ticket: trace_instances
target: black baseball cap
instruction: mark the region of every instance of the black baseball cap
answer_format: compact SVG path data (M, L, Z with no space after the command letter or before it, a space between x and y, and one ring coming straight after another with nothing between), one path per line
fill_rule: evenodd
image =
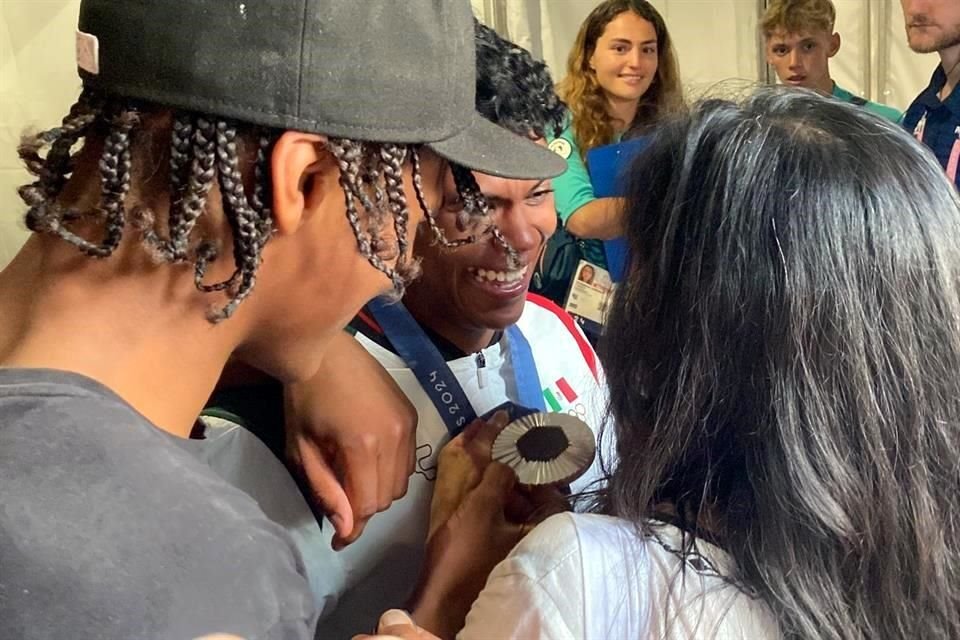
M425 144L444 158L473 170L502 177L537 179L560 175L567 167L554 153L483 119L475 110L475 39L469 0L82 0L77 39L78 64L84 84L107 93L274 127L369 141Z

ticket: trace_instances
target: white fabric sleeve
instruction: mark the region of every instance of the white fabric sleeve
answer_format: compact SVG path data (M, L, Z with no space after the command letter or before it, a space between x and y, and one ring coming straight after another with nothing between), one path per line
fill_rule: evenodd
M582 557L575 524L570 514L559 514L548 519L527 536L491 574L484 589L470 611L464 629L457 635L458 640L525 640L533 638L548 640L573 640L584 637L584 605Z

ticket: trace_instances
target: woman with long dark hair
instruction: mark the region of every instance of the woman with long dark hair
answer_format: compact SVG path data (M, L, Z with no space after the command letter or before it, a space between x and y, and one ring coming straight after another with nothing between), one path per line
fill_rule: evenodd
M595 513L554 515L528 535L491 574L459 637L624 638L785 638L826 640L960 638L960 202L934 158L900 128L860 109L802 91L768 88L739 103L710 99L659 130L633 170L626 231L633 261L612 307L603 354L609 384L617 452ZM493 465L432 540L433 566L413 615L421 627L448 635L461 624L447 616L494 550L519 533L505 522L501 500L511 489L501 467Z

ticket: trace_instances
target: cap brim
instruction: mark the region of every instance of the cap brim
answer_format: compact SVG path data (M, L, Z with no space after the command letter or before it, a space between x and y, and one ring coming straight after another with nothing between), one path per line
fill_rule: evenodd
M493 176L515 179L544 179L556 177L567 170L566 161L547 148L501 127L475 113L471 124L452 137L442 141L427 143L428 147L444 158L469 169Z

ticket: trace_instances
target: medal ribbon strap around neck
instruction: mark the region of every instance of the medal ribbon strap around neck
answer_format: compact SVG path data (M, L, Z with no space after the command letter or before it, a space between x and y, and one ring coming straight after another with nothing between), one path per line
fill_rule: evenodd
M545 402L536 366L529 343L523 334L515 324L506 329L514 373L514 378L520 402L524 407L542 412L546 411Z
M476 413L459 383L436 347L401 302L390 302L381 297L370 302L367 308L381 328L399 356L413 372L419 383L431 400L452 437L458 434L477 417Z

